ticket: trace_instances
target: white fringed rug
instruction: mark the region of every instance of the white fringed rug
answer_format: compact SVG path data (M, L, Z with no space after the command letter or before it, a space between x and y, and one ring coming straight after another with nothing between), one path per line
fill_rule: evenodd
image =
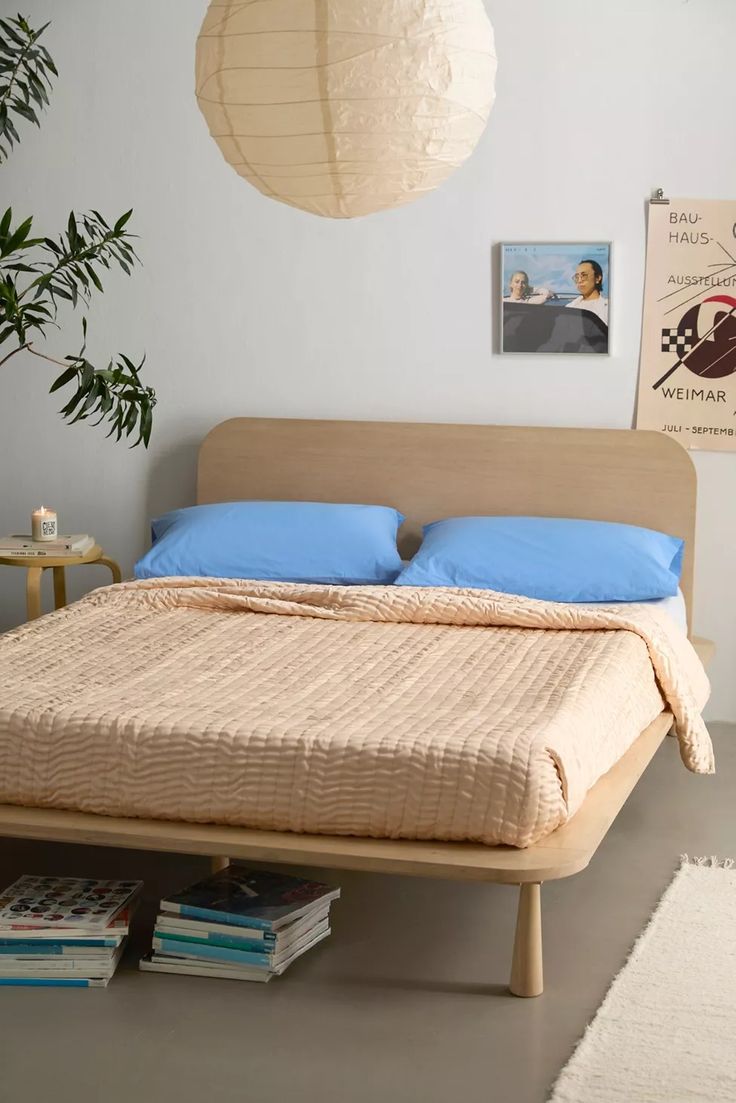
M593 1020L555 1086L550 1103L732 1103L736 1100L736 869L733 861L684 857L680 867Z

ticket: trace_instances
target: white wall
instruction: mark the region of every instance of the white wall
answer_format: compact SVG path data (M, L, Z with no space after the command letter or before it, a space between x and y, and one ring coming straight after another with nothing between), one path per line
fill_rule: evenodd
M228 169L206 131L193 97L193 47L206 0L64 0L25 0L23 10L35 24L53 18L47 41L62 74L41 131L25 128L21 147L1 170L4 196L19 213L35 213L39 231L60 228L69 209L93 206L113 216L133 205L144 266L131 281L115 274L91 315L91 351L100 361L114 350L148 354L147 376L160 396L151 450L130 452L85 425L67 429L54 413L58 403L44 394L51 379L42 362L20 356L0 369L0 530L17 532L36 503L51 503L59 512L64 530L92 530L128 572L144 546L150 514L193 501L195 448L206 429L230 415L304 416L630 427L636 386L644 255L645 198L656 185L678 196L735 198L734 87L730 64L736 21L734 0L621 0L611 3L488 0L500 61L497 102L487 131L469 163L436 193L404 209L351 222L321 220L264 199ZM503 240L610 239L615 243L613 356L606 358L500 358L491 347L491 245ZM695 627L719 643L710 717L736 719L736 510L736 454L694 454L700 480ZM22 574L0 570L0 628L23 619ZM79 320L71 317L51 346L60 354L77 350ZM70 571L72 595L92 585L98 570Z

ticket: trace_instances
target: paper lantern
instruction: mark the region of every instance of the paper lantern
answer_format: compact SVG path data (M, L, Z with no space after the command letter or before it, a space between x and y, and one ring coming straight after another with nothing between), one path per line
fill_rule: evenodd
M197 101L225 158L241 176L267 196L318 215L346 219L397 206L433 190L471 154L484 128L493 102L496 63L492 28L480 0L211 0L195 49Z

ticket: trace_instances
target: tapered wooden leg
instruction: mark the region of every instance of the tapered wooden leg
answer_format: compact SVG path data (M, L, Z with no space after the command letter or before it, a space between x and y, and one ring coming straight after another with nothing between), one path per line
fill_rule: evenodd
M118 564L113 560L105 556L101 556L96 562L106 566L110 569L114 583L120 583L122 580L121 570Z
M541 883L528 883L520 885L520 890L510 983L510 991L515 995L521 997L536 997L543 993L543 968L541 906Z
M212 873L216 873L228 867L230 863L229 858L224 856L213 856L211 859L211 867Z
M27 607L27 618L29 621L37 618L42 615L41 591L41 581L43 573L43 568L37 567L29 567L27 570L26 587Z
M55 609L63 608L66 604L65 568L63 566L53 567L53 579L54 587Z

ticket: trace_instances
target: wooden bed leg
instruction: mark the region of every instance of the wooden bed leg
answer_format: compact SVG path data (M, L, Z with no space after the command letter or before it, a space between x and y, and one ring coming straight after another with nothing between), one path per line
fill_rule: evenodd
M520 890L510 983L510 992L519 997L536 997L543 993L543 966L541 910L541 883L525 883L520 885Z
M229 866L230 862L229 858L224 856L212 856L210 860L211 862L211 871L213 874L225 869Z

